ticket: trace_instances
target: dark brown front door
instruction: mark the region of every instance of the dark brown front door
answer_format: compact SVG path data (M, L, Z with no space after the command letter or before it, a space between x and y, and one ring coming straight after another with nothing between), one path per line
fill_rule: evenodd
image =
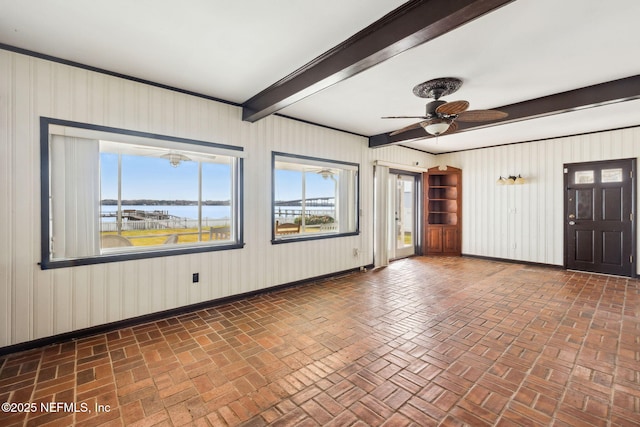
M569 164L565 164L565 267L571 269L626 276L632 276L635 270L634 250L635 246L634 211L634 185L635 159Z

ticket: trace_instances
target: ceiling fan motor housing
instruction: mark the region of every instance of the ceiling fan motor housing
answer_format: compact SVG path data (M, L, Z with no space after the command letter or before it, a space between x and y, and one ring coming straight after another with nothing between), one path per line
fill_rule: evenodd
M425 115L429 117L438 117L436 110L440 105L446 104L446 101L443 101L438 100L430 102L426 105L426 113Z

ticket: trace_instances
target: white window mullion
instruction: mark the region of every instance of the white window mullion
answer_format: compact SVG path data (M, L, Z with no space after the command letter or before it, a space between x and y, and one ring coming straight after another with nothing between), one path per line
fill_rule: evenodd
M198 241L202 241L202 162L199 161L198 164Z
M301 207L301 222L300 224L301 228L301 232L305 232L306 222L306 172L302 171L302 184Z
M116 224L117 230L117 234L121 236L122 230L122 223L123 219L122 214L122 154L118 154L117 161L118 159L117 170L117 211L116 216L117 226Z

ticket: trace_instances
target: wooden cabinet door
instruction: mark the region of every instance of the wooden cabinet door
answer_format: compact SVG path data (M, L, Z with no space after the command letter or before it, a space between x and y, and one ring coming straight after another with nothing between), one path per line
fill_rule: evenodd
M458 227L443 227L442 232L442 252L449 254L459 254L460 250L458 241L459 243Z
M442 227L428 226L426 234L426 244L427 254L434 254L443 252L443 244L442 246L443 238Z

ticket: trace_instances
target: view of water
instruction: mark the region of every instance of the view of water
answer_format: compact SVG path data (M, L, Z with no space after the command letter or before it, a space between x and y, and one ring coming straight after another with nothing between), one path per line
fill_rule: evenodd
M143 205L122 205L123 210L159 211L164 211L171 215L182 218L194 219L198 218L198 206L177 206L173 205L169 206ZM214 219L229 218L230 216L230 206L202 206L202 217ZM102 213L112 213L117 211L117 206L104 205L100 207ZM103 218L103 221L115 221L115 218Z
M178 206L172 205L168 206L162 205L123 205L121 209L126 210L156 211L164 211L171 215L182 218L193 219L198 219L198 206ZM202 218L216 219L229 218L231 206L202 206ZM275 211L277 217L294 217L300 214L301 207L297 206L276 206ZM307 212L312 211L322 214L333 215L333 209L325 207L307 207ZM117 206L109 205L105 205L101 206L101 213L115 213L117 210ZM115 222L115 217L109 217L101 219L105 222Z

